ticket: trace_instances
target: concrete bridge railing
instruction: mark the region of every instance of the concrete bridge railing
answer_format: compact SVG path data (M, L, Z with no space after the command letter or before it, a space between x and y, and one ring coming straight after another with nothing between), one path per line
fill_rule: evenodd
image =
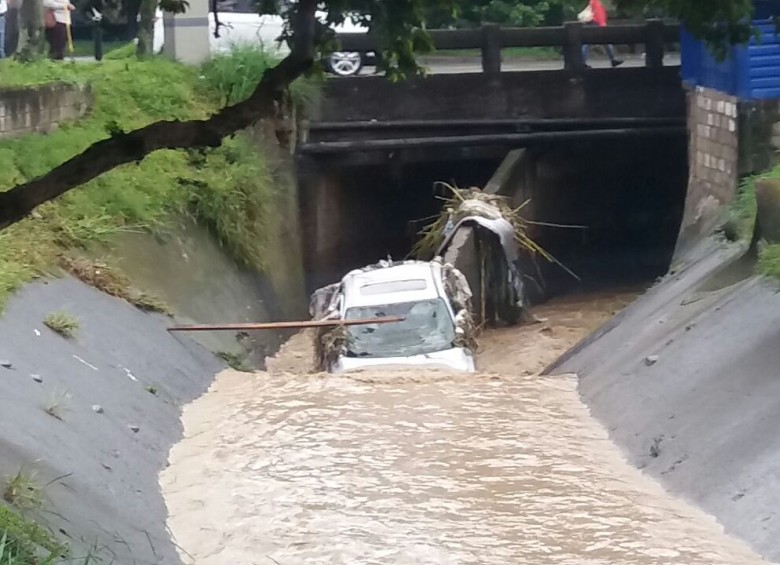
M486 25L476 29L442 30L428 30L436 50L480 49L483 73L501 73L501 49L515 47L562 47L566 69L582 69L586 67L582 51L583 45L598 45L615 44L644 45L646 50L646 66L652 68L663 67L665 44L679 41L680 30L678 24L652 18L643 23L612 25L605 27L590 26L577 22L568 22L562 26L530 28L502 28L497 25ZM343 51L375 52L378 47L377 38L370 33L343 33L336 35Z

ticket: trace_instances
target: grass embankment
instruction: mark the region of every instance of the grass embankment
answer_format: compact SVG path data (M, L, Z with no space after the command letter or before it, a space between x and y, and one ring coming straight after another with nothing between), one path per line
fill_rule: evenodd
M0 232L0 310L14 290L37 277L54 272L69 250L109 243L121 231L162 229L171 213L191 214L212 229L238 261L262 270L276 221L272 206L275 188L272 167L246 134L238 134L216 149L204 151L158 151L140 163L120 167L36 210L34 216ZM32 135L0 143L0 191L43 174L116 130L131 130L161 119L202 119L225 103L240 100L252 90L263 70L274 60L256 50L248 49L214 59L201 68L192 68L162 59L139 61L131 57L132 45L111 52L101 64L40 62L29 65L8 61L0 62L0 87L42 84L55 81L91 84L95 104L89 116L77 123L65 124L50 135ZM293 93L301 101L313 87L300 83Z
M740 240L750 241L752 237L757 213L756 190L756 181L763 178L780 179L780 165L763 174L748 178L743 182L738 195L731 209L732 216L736 223ZM780 279L780 244L761 244L759 250L758 269L760 273Z
M76 57L83 57L85 56L90 57L94 56L94 41L88 40L74 40L74 50L72 54L67 54ZM104 56L111 52L121 48L125 46L127 42L115 41L103 41L103 52Z

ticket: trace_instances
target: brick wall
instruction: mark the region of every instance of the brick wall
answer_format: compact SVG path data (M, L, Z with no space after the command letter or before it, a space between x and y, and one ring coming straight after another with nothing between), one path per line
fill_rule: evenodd
M725 209L735 197L739 178L739 104L737 98L714 90L698 87L689 91L688 99L689 149L689 182L684 215L676 255L680 255L691 245L710 232L717 224Z
M0 89L0 138L10 138L36 132L47 132L57 128L60 123L81 118L90 110L92 99L91 93L88 87L61 83L56 83L34 87L12 88Z

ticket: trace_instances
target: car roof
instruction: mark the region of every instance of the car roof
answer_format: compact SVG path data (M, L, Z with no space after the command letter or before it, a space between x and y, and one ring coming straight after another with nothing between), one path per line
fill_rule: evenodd
M420 262L406 262L401 264L367 270L356 270L349 273L342 279L345 304L345 308L390 304L440 298L441 267L438 263Z

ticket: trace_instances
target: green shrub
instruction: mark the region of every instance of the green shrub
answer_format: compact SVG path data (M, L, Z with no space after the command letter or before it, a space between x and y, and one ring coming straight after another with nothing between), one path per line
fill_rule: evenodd
M235 45L229 53L215 55L202 66L202 74L204 85L210 91L218 95L220 104L229 105L245 100L253 92L265 70L278 64L279 57L265 50L262 46L250 45ZM317 82L312 79L304 80L299 79L293 83L291 90L295 103L304 106L308 105L318 88Z
M744 241L749 241L753 234L757 211L756 190L756 181L763 178L780 179L780 165L768 171L745 179L731 208L731 214L737 224L740 238ZM762 245L759 252L758 271L763 274L780 279L780 244Z

